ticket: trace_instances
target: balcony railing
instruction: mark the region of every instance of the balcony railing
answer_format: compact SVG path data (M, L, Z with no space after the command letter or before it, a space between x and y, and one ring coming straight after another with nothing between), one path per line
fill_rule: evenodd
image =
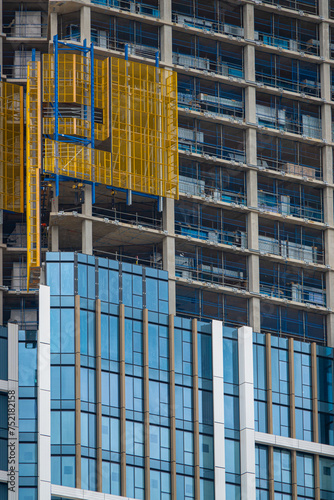
M277 194L260 190L258 191L258 208L261 210L280 214L284 216L294 216L299 218L312 220L320 222L323 220L323 211L320 202L317 200L313 200L310 195L305 196L305 201L303 205L298 205L293 201L294 196L289 194Z
M220 97L204 93L199 93L196 95L182 92L178 92L178 103L179 107L201 112L208 115L214 115L220 117L228 118L243 119L244 115L244 108L243 101L224 97Z
M260 294L270 297L290 300L292 301L324 307L326 306L326 291L320 288L305 286L300 283L291 283L287 285L271 284L260 280Z
M199 259L193 254L182 252L175 255L175 274L180 277L205 282L209 282L225 286L247 290L247 275L246 268L235 263L229 262L223 265L222 261L208 258Z
M157 219L153 217L148 217L144 216L137 212L132 213L130 212L123 212L117 209L107 209L103 207L98 207L94 205L92 212L93 216L103 218L107 222L120 222L134 225L138 227L138 228L143 227L160 230L162 229L162 223L161 219Z
M315 264L324 264L324 251L314 243L304 244L299 243L285 239L279 240L270 236L259 235L259 249L260 253L276 255L285 258L289 258Z
M297 134L312 138L321 139L322 135L321 119L316 115L309 113L304 113L296 114L293 109L286 107L278 108L274 106L266 105L259 103L256 108L257 114L257 122L259 126L270 128Z
M244 78L244 74L242 64L234 64L230 62L220 62L211 58L205 57L201 57L185 54L173 52L172 60L173 64L182 66L186 68L190 68L200 70L204 72L204 74L212 72L219 75L228 77L239 78L241 79Z
M139 2L134 1L122 0L91 0L92 3L119 9L132 13L136 13L153 17L158 18L160 17L160 11L158 6L154 6Z

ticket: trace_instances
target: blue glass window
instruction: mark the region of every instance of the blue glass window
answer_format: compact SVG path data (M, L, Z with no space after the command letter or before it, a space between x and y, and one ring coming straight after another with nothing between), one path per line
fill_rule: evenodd
M291 498L291 454L289 450L285 450L274 448L274 486L275 494L279 494L283 495L282 498L287 498L287 500Z
M311 455L301 453L297 453L297 489L298 499L302 500L310 498L314 499L314 473L313 456Z

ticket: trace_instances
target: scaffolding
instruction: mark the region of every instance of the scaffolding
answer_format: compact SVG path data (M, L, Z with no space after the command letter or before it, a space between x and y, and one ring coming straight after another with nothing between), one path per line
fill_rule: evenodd
M163 197L178 198L178 140L177 117L177 88L176 73L172 71L138 63L112 58L111 63L112 85L112 144L113 186Z
M0 209L16 212L24 212L23 163L23 139L24 135L23 130L24 123L23 100L23 87L9 83L1 82L0 85Z
M45 139L44 171L49 173L81 180L83 181L111 185L111 153L87 147L80 144L61 142L57 142L49 139ZM56 170L56 164L58 164L57 173Z
M26 120L27 124L26 133L27 142L26 151L26 161L27 165L26 180L26 192L27 202L26 206L27 224L27 290L36 284L40 270L40 179L41 157L41 84L40 61L29 61L28 66L27 95L27 113Z

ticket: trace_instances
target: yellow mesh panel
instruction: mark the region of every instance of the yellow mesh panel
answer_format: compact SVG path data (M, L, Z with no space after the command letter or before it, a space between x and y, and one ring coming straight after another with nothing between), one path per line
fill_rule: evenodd
M34 62L30 61L28 65L27 91L26 134L27 143L26 148L26 162L27 166L26 181L26 187L27 205L26 209L27 215L27 284L28 290L40 268L40 178L41 156L41 117L40 72L40 62Z
M59 54L58 59L58 102L61 103L82 105L82 116L86 113L88 118L90 114L91 98L91 77L90 58L78 54ZM95 108L101 109L103 113L103 123L95 123L95 139L103 141L108 138L109 134L109 59L94 61L94 90ZM59 134L74 135L86 137L91 137L91 125L89 120L72 117L65 117L59 116ZM49 103L54 101L54 59L53 55L45 54L43 57L43 102ZM54 130L54 120L50 117L45 117L43 121L43 130L45 134L52 134ZM87 107L85 112L83 106Z
M23 180L24 182L23 167L23 127L24 123L23 100L23 87L9 83L0 82L0 87L0 209L23 213L24 209L23 203L24 197Z
M44 170L47 172L70 177L77 179L111 185L111 153L71 143L58 142L47 139L45 141L45 147ZM56 164L58 164L58 172L56 172Z
M165 69L159 69L148 65L112 58L112 144L113 182L114 186L166 197L178 198L178 159L177 136L177 86L176 73Z
M101 109L103 114L103 123L97 123L95 120L95 139L103 141L108 138L110 134L109 125L110 118L109 107L109 58L104 60L95 60L94 69L94 94L95 108Z

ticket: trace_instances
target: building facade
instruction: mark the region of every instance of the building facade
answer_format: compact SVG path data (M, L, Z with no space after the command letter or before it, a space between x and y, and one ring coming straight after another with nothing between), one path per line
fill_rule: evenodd
M44 130L43 175L40 188L40 221L31 224L42 228L39 235L42 259L46 250L79 251L169 271L170 313L206 319L218 319L228 326L250 325L257 331L301 337L332 345L333 276L331 250L333 243L332 90L332 10L330 2L246 2L226 4L222 1L200 2L143 2L98 0L90 2L3 2L2 72L4 81L25 86L28 77L27 62L33 58L41 63L44 85L40 106ZM115 179L96 184L94 192L83 176L70 180L63 176L56 188L51 173L56 160L47 141L52 139L52 92L45 82L47 67L46 53L53 54L55 34L60 42L68 42L67 53L75 53L75 47L94 42L94 58L99 61L128 59L131 64L144 63L177 74L177 111L179 172L178 185L179 197L146 196L145 192ZM25 206L19 214L3 212L3 322L12 317L12 309L35 309L34 292L27 294L26 243ZM78 97L65 98L59 88L59 133L66 129L66 120L76 119L76 139L81 125L87 137L87 117L95 126L95 149L105 156L111 148L108 132L103 135L106 107L110 107L111 128L116 131L115 98L102 101L103 83L98 87L95 71L95 119L80 108ZM29 135L27 160L34 154ZM67 88L76 87L72 79L68 79ZM2 148L11 137L4 135ZM34 124L37 114L28 118ZM80 112L86 120L79 123ZM113 152L113 165L118 161Z
M334 290L333 119L334 11L330 0L229 1L217 0L133 0L0 1L3 33L0 39L0 325L0 435L0 500L127 499L193 500L332 500L334 493L334 413L333 404Z
M69 499L92 498L100 500L135 499L299 499L331 499L334 491L333 348L254 332L250 327L233 328L224 326L219 321L205 322L171 315L168 311L168 277L166 272L81 254L55 252L46 254L46 285L41 286L39 296L39 331L19 330L18 324L10 323L1 329L1 468L1 498L5 500Z

